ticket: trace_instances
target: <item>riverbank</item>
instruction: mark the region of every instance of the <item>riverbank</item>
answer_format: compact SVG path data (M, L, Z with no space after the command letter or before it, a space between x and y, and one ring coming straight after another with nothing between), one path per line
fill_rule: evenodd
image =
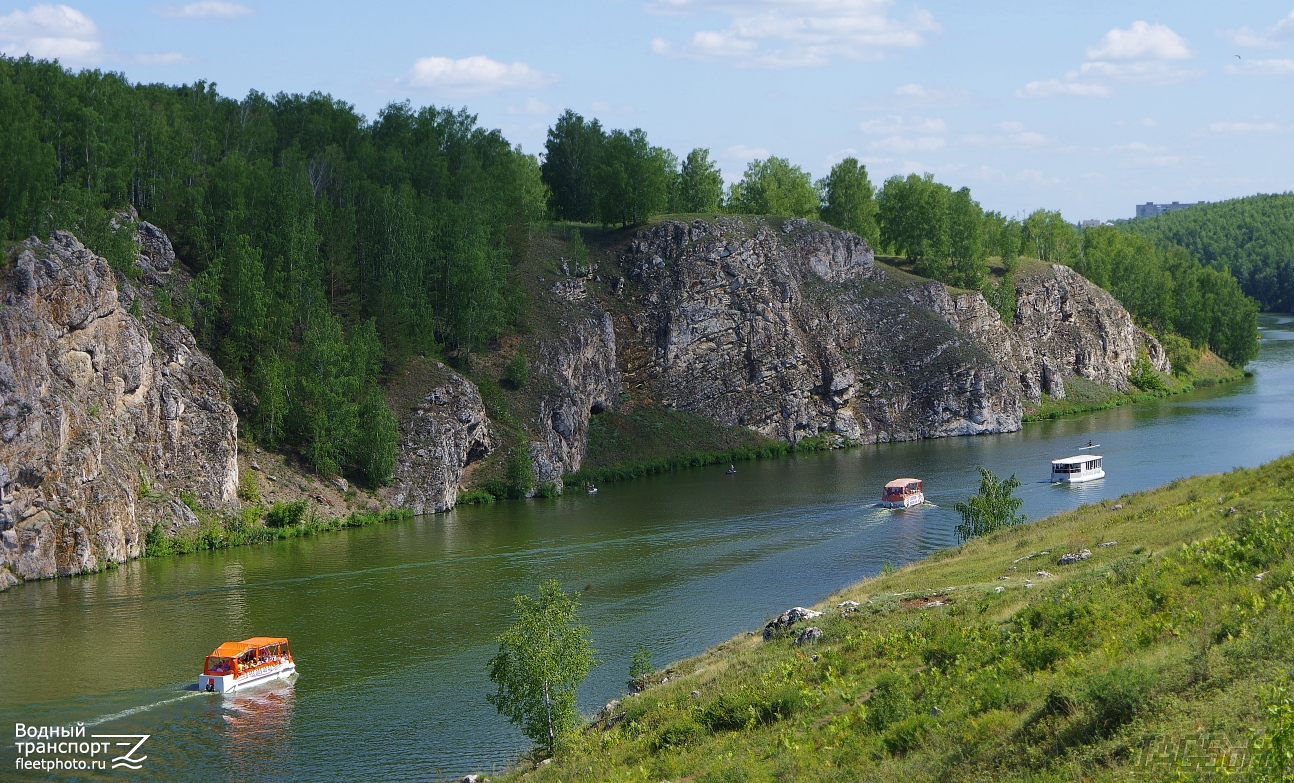
M1076 377L1065 379L1066 397L1058 400L1045 393L1038 404L1027 406L1022 423L1028 423L1105 410L1185 393L1199 389L1242 380L1248 373L1234 368L1208 349L1198 352L1188 368L1179 374L1155 373L1153 377L1143 382L1144 388L1129 392L1122 392Z
M820 436L805 438L795 445L770 438L744 427L727 427L695 414L642 402L627 402L621 410L604 412L590 419L588 454L582 469L564 476L564 485L571 487L614 482L717 464L732 464L846 446L840 437Z
M549 765L510 774L512 780L652 780L685 778L699 781L955 779L1116 780L1137 772L1156 777L1176 772L1219 773L1210 760L1245 752L1253 765L1266 763L1259 731L1293 731L1282 671L1294 664L1294 624L1288 611L1294 592L1294 525L1288 500L1294 487L1294 457L1288 456L1254 469L1175 481L1162 488L1090 505L937 553L931 558L851 586L814 607L825 614L774 633L768 642L751 632L651 675L647 692L612 704ZM1204 750L1190 757L1173 755L1194 742ZM810 625L822 631L815 641L803 635Z

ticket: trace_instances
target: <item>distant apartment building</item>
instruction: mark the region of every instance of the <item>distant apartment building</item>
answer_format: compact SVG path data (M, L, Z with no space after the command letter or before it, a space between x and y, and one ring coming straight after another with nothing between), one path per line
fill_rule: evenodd
M1105 226L1113 226L1111 222L1098 219L1089 219L1078 222L1077 226L1079 228L1089 228Z
M1191 203L1180 203L1175 201L1170 204L1157 204L1150 202L1136 206L1136 218L1140 218L1153 217L1166 212L1179 210L1200 204L1207 203L1203 201Z

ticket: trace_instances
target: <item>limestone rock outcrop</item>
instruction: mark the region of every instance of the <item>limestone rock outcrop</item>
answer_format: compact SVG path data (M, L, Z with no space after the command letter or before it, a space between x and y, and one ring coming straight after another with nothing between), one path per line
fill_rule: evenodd
M540 342L538 354L533 363L532 382L540 396L532 430L540 434L530 445L530 454L538 483L550 482L561 490L563 474L579 470L587 451L589 420L591 415L614 407L621 388L621 379L617 361L616 338L611 315L598 309L591 308L571 314L562 324L562 332L555 337Z
M391 486L382 493L389 504L408 508L418 514L446 511L455 505L465 469L490 453L495 448L495 440L480 393L476 386L439 362L434 365L429 390L412 410L398 410L400 438L399 452Z
M236 417L226 398L224 376L183 326L151 312L144 324L120 307L116 279L108 264L66 232L56 232L48 244L27 239L0 286L0 525L0 569L25 580L80 572L139 556L146 533L159 521L172 529L199 521L177 495L189 491L203 507L219 508L237 505ZM165 243L144 241L156 269L165 264Z
M1112 295L1064 265L1052 265L1044 271L1023 275L1017 283L1017 313L1012 328L1025 357L1023 371L1028 372L1030 363L1049 380L1058 375L1078 376L1124 392L1132 389L1128 376L1143 351L1157 371L1166 372L1172 369L1166 353L1153 337L1136 326L1127 312ZM1054 396L1063 397L1065 392L1054 383L1046 383L1043 387Z
M626 295L633 304L617 323L624 376L658 402L789 441L827 433L847 442L871 442L1014 431L1021 426L1025 400L1038 401L1043 393L1063 398L1066 378L1079 377L1120 390L1131 388L1127 377L1141 350L1161 372L1168 369L1167 357L1154 338L1139 329L1113 297L1064 266L1051 266L1020 275L1016 285L1019 305L1014 323L1005 323L979 292L955 292L939 282L917 281L877 266L871 249L859 237L809 221L735 217L706 221L668 221L636 235L621 258L622 270L637 287Z
M875 264L872 250L857 236L801 220L774 221L756 218L725 218L714 221L667 222L635 237L621 261L627 276L638 285L632 314L624 318L622 343L637 341L648 347L625 359L625 372L662 403L789 441L830 433L852 443L1006 431L1020 427L1021 403L1018 394L1002 391L1008 380L992 355L922 302L901 295L903 287Z

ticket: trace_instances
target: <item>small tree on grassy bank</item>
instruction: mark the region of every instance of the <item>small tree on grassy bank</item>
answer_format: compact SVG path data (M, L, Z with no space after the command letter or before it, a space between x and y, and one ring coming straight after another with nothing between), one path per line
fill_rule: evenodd
M962 523L956 526L955 533L960 543L995 531L999 529L1024 523L1027 518L1023 515L1015 516L1024 499L1013 497L1013 490L1022 485L1014 473L1009 479L1003 480L987 469L979 467L981 478L979 493L964 502L955 503L954 508L962 517Z
M486 699L536 743L537 750L545 756L553 756L559 739L578 728L579 716L575 703L577 689L597 663L587 627L578 624L578 595L565 593L555 579L541 585L538 598L520 593L514 596L518 620L498 638L499 651L488 663L489 676L499 690Z

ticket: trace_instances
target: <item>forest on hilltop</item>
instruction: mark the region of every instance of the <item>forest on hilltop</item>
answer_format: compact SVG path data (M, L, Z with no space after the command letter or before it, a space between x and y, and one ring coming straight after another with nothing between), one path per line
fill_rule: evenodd
M643 130L609 130L568 110L550 128L543 156L527 154L464 110L390 103L369 120L348 104L324 94L222 97L213 84L132 84L122 74L64 69L55 62L0 57L0 234L7 241L69 229L129 279L140 276L131 232L115 230L130 210L168 232L184 265L183 283L157 289L158 309L190 327L237 388L245 434L266 447L293 449L323 474L345 473L375 486L389 481L395 462L398 426L380 385L385 374L416 353L463 358L524 327L527 305L514 274L536 228L551 220L631 227L662 213L747 213L817 218L865 237L878 251L905 256L918 274L983 293L1008 320L1016 307L1011 273L1021 255L1072 266L1112 292L1145 325L1196 349L1208 346L1239 367L1257 354L1256 309L1229 273L1208 268L1180 249L1160 249L1139 236L1113 230L1078 230L1055 212L1040 210L1021 221L982 208L966 187L955 191L926 175L893 176L876 189L858 160L846 157L819 181L783 157L752 161L739 181L728 185L706 149L696 148L683 159L650 144ZM998 258L1006 274L991 273L991 258Z
M1294 193L1257 195L1215 203L1198 204L1189 208L1124 223L1124 227L1151 240L1160 246L1179 246L1214 269L1228 269L1238 280L1244 292L1259 302L1262 309L1287 311L1294 307Z

